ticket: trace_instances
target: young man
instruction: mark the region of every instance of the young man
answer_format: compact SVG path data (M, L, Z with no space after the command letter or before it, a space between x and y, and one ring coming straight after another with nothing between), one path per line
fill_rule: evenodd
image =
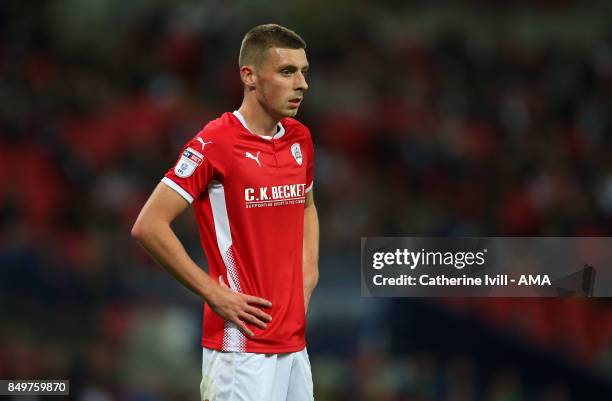
M306 82L308 67L304 41L294 32L277 24L256 26L243 38L239 59L240 74L244 87L244 99L239 109L209 122L183 149L175 166L169 170L143 207L131 233L169 273L205 301L202 341L203 357L202 400L302 401L314 399L310 365L305 346L305 316L311 294L318 281L318 218L313 199L313 146L309 130L294 118L308 86ZM190 204L194 205L202 244L208 259L209 275L189 257L169 225Z

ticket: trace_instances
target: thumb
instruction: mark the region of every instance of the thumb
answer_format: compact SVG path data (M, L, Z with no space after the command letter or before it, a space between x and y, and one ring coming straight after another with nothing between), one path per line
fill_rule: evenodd
M224 281L223 276L224 275L220 275L218 281L219 279L219 284L222 286L228 287L227 286Z

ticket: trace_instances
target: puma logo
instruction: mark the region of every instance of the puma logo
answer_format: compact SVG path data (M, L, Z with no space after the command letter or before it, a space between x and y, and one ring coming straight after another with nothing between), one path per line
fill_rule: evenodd
M204 151L204 148L206 144L209 144L214 143L212 141L208 142L204 142L204 141L201 137L197 137L199 138L196 138L196 140L200 141L202 145L202 151Z
M259 156L260 152L257 152L257 156L253 156L250 152L245 152L245 157L251 159L255 160L260 167L262 166L258 158L259 158Z

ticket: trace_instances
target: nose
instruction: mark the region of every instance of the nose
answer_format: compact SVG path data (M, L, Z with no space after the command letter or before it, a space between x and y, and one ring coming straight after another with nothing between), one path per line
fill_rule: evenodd
M308 84L307 84L305 75L300 71L296 74L296 89L299 90L306 91L308 88Z

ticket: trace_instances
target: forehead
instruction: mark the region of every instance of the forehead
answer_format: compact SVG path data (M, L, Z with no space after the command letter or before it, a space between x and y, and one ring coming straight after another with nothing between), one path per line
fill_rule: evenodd
M300 69L308 66L305 50L303 49L292 49L286 48L272 47L266 50L266 55L263 64L264 67L276 68L282 65L293 65Z

